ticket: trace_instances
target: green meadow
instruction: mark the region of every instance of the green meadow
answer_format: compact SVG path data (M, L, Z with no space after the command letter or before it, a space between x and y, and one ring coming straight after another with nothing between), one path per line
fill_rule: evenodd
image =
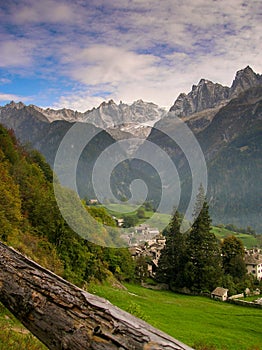
M262 310L234 305L212 300L206 297L192 296L182 295L167 291L158 291L147 289L137 285L129 284L125 285L128 290L123 290L117 289L105 284L101 285L91 284L88 291L107 299L113 304L143 319L157 328L169 334L173 337L198 350L262 350ZM43 345L34 337L0 304L0 350L43 350L47 348Z
M96 285L90 286L90 292L94 293L107 299L115 305L143 319L182 342L195 348L201 350L262 350L262 310L258 309L239 306L212 300L208 297L190 296L178 294L167 291L157 291L143 288L137 285L126 284L127 290L123 290L115 289L108 285Z
M246 248L249 249L257 246L257 247L261 246L261 242L253 235L248 234L244 233L240 233L226 229L226 228L222 227L212 226L212 231L216 236L220 240L231 235L235 236L241 240ZM145 218L139 219L137 224L143 223L147 219L151 218L150 225L153 227L157 227L162 228L167 226L170 220L170 215L166 214L149 211L145 210ZM113 215L120 219L124 215L129 216L133 216L137 213L135 209L135 206L126 204L109 204L106 209ZM126 214L123 214L123 210L127 212Z
M222 228L214 226L212 229L212 230L218 239L222 239L231 235L233 235L240 239L243 243L245 247L249 249L253 247L259 246L259 243L256 237L252 235L248 234L231 231L225 228Z
M47 348L36 338L18 322L12 314L4 308L4 307L0 302L0 350L47 350Z

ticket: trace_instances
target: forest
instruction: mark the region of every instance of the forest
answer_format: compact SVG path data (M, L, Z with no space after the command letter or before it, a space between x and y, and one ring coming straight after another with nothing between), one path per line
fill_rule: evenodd
M119 249L109 248L94 244L76 234L67 224L59 211L53 189L53 172L40 153L27 146L21 145L16 139L13 132L4 128L0 124L0 190L1 194L0 201L0 240L7 244L12 246L35 261L79 286L83 285L93 279L101 281L114 273L119 280L128 280L134 277L135 266L130 254L126 248ZM85 208L97 219L94 227L92 221L89 227L90 232L96 234L101 242L109 236L104 227L97 222L99 220L109 225L115 225L111 217L101 208L90 208ZM76 196L72 191L61 187L61 194L65 200Z

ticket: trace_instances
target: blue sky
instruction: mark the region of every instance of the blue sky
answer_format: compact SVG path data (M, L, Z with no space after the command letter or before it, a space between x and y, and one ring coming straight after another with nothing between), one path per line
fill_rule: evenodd
M262 2L258 0L183 0L118 0L37 0L9 0L0 2L0 105L4 105L11 100L22 101L27 104L35 104L42 107L67 108L83 111L96 107L104 100L114 99L117 104L121 100L127 104L139 99L154 102L169 109L180 92L190 92L192 84L197 84L202 77L230 87L236 71L250 65L255 72L262 73L261 44Z

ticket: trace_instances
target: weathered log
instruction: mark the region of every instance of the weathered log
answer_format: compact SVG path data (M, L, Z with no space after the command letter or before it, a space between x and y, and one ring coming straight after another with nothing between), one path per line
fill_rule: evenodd
M16 317L30 331L50 349L56 349L63 350L67 349L74 350L92 349L97 350L113 350L117 349L136 350L158 350L162 349L169 350L188 350L193 349L166 334L154 328L145 322L112 305L111 303L104 299L86 292L32 261L13 249L0 242L0 300Z

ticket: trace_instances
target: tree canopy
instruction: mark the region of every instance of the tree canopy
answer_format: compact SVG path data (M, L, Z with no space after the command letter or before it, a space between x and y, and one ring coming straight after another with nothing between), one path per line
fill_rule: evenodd
M134 275L134 268L131 256L127 249L116 250L93 244L76 234L68 225L62 216L56 202L53 187L53 171L40 153L22 145L16 139L13 132L0 125L0 225L0 239L24 253L39 263L77 284L82 285L93 278L102 280L111 272L122 279L129 278ZM116 232L108 231L99 221L108 226L114 226L115 222L103 208L93 208L87 208L91 216L96 217L95 224L90 223L88 228L89 234L95 236L103 246L118 239ZM59 190L65 207L68 205L68 198L78 200L76 194L71 191L60 186ZM67 209L72 210L72 206Z

